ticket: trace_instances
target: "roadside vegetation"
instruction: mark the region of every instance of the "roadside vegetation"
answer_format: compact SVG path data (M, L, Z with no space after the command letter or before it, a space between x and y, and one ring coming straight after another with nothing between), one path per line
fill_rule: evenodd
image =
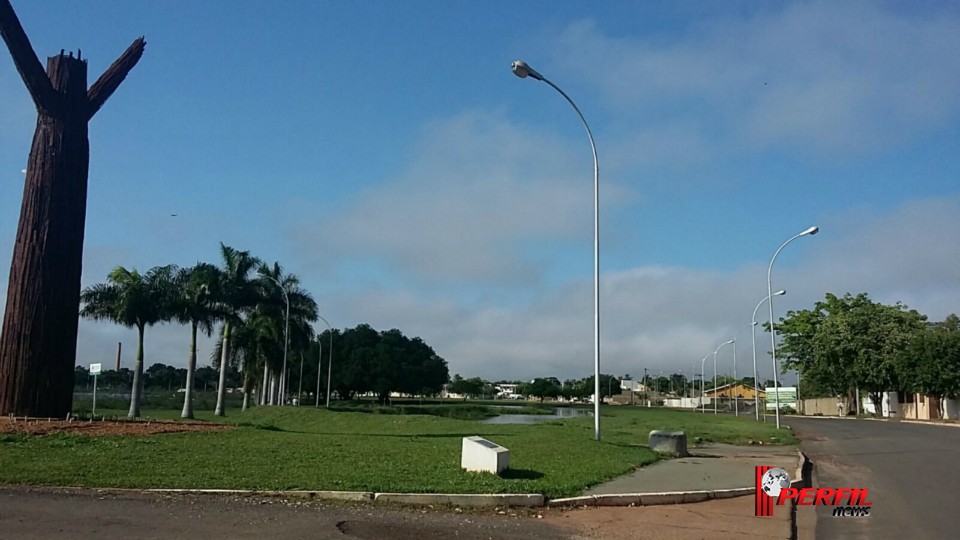
M857 391L868 394L876 411L881 411L882 394L888 392L919 393L936 398L937 416L942 418L941 404L943 398L955 399L960 397L960 319L952 313L941 322L929 322L926 316L900 303L886 305L872 301L866 293L848 294L840 297L829 293L811 309L788 312L775 326L783 341L779 348L785 369L796 369L802 376L804 397L833 397L846 396L851 402Z
M286 272L278 262L269 264L251 254L220 243L219 265L202 262L186 269L170 265L154 267L145 272L118 266L106 276L106 281L86 288L81 293L81 316L111 322L138 330L138 339L133 368L100 373L106 387L123 387L129 396L127 417L140 418L145 389L154 386L185 390L180 397L182 418L194 418L196 405L194 395L202 387L216 390L215 415L224 416L232 389L240 390L243 410L252 405L276 405L303 400L305 394L325 400L328 387L346 401L362 394L373 394L385 405L393 393L428 397L438 395L449 378L447 362L419 337L408 338L398 329L378 331L366 324L342 330L330 327L318 333L312 325L323 319L311 294L302 287L298 276ZM151 326L169 322L184 324L184 342L190 341L185 370L155 362L148 370L143 348L144 335ZM197 331L210 335L218 331L217 344L209 357L209 366L197 366ZM75 383L88 386L92 378L83 366L75 368ZM326 384L319 386L321 374Z

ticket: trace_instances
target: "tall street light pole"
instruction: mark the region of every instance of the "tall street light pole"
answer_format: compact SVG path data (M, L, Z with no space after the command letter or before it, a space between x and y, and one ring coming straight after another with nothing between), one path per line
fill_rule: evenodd
M595 378L595 408L594 412L595 428L595 439L599 442L601 437L600 424L600 330L600 303L599 280L599 186L598 159L594 139L590 129L582 113L570 97L557 86L521 60L517 60L512 63L511 70L520 78L530 77L548 84L564 97L574 109L584 125L590 142L594 163L594 304L594 356Z
M713 388L715 393L714 400L714 415L718 414L717 401L718 398L717 393L717 354L720 349L725 345L729 344L734 343L734 340L728 340L718 346L715 350L713 354L714 378L714 383Z
M772 269L776 258L780 251L788 244L799 237L818 234L819 229L817 226L813 226L793 236L783 243L776 251L771 259L768 269L768 293L769 319L771 339L771 344L772 364L774 372L774 387L776 399L776 428L780 430L780 407L778 378L778 366L776 358L776 344L773 314L772 285Z
M759 388L757 364L756 352L755 329L758 323L756 321L756 315L759 308L763 303L767 301L772 297L768 296L757 303L751 319L752 335L753 363L753 370L755 397L756 420L759 421L760 417L759 396ZM772 296L779 296L787 294L785 290L780 290L773 294Z
M332 355L333 349L332 345L333 341L333 336L332 327L326 319L318 315L318 318L324 322L328 327L330 334L328 358L328 374L327 381L326 406L329 410L330 402L331 377L332 371ZM318 335L318 345L320 349L320 352L318 356L318 371L316 397L316 407L319 407L319 400L320 382L322 358L322 346Z
M705 391L705 375L704 370L705 362L709 357L708 353L701 361L701 375L700 396L701 410L702 414L705 414L705 406L703 398Z
M286 306L284 336L284 345L283 362L280 380L279 405L283 406L284 402L286 379L287 364L289 333L289 316L290 308L289 297L286 289L280 281L272 276L266 275L266 277L278 285L284 297Z

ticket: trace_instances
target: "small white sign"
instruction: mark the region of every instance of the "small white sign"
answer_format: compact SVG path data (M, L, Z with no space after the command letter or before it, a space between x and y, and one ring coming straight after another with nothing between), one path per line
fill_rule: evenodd
M97 375L101 374L101 363L95 363L90 365L89 369L90 375Z

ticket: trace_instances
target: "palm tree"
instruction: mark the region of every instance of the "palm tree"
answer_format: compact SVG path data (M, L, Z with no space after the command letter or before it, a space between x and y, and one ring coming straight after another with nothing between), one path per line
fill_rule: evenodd
M198 329L202 331L209 337L212 333L214 324L220 317L220 309L216 301L220 278L219 271L215 266L207 263L199 263L192 267L180 270L176 276L176 297L174 301L174 317L178 322L191 325L191 335L184 400L181 418L194 418L193 407L194 376L196 367L196 341Z
M260 307L263 313L278 318L284 333L284 342L287 346L289 356L309 349L310 344L314 337L314 331L310 323L318 321L318 311L317 304L309 293L300 287L299 278L294 274L285 274L281 266L276 262L271 266L262 264L258 270L261 283L262 296L267 304ZM266 382L271 371L275 373L274 380L281 383L280 387L286 395L287 378L281 363L270 370L268 364L264 364L264 382ZM285 320L288 300L289 302L289 321ZM285 396L281 396L276 392L278 400L282 403Z
M250 280L250 272L262 261L250 255L249 251L239 251L221 243L222 269L221 267L217 299L223 310L222 344L221 349L218 393L215 416L225 416L226 375L230 356L230 338L231 324L237 324L243 312L256 305L258 294L254 282Z
M140 417L140 405L143 389L143 345L145 327L170 319L172 303L173 277L176 267L172 265L151 268L146 274L140 274L136 269L128 270L121 266L116 267L107 277L107 283L96 284L81 291L81 316L97 320L110 320L127 327L136 327L138 331L138 343L128 418Z
M242 370L244 375L243 382L243 410L248 409L251 389L251 385L255 382L254 376L259 365L277 364L282 352L281 342L283 329L276 319L264 313L262 309L263 304L260 304L248 313L245 318L234 323L231 328L231 334L228 364ZM222 351L222 344L218 344L214 353L219 355ZM260 389L264 388L266 384L261 384Z

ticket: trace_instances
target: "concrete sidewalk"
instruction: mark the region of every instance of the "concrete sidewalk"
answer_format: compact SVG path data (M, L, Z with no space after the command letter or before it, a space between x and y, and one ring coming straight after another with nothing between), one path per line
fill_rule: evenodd
M663 492L728 490L754 487L755 466L767 465L784 469L794 481L799 461L797 446L739 446L716 444L689 449L690 457L664 460L642 468L633 473L594 487L583 494L591 495Z
M798 469L802 459L796 446L738 446L715 444L690 449L691 457L664 460L586 491L583 497L567 499L569 506L579 506L579 510L567 510L557 517L558 522L577 526L591 538L707 538L711 539L758 538L810 538L813 531L796 531L791 506L775 507L773 517L756 517L754 508L755 466L767 465L784 469L793 481L799 480ZM690 504L668 504L692 501L703 501ZM551 505L564 502L551 500Z

